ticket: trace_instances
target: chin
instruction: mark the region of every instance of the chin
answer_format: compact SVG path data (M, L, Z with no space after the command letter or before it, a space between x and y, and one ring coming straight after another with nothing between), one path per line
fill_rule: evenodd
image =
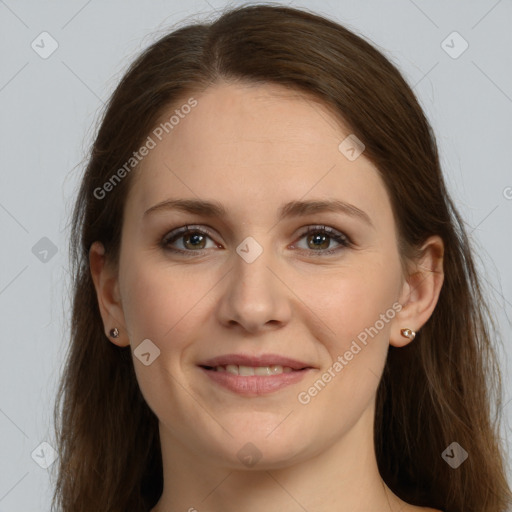
M278 436L276 431L270 434L257 429L242 431L236 429L237 434L230 438L224 437L212 456L218 458L220 464L225 465L230 469L265 470L286 468L307 458L314 455L314 442L309 443L305 437L288 431L284 429ZM214 441L209 446L211 450Z

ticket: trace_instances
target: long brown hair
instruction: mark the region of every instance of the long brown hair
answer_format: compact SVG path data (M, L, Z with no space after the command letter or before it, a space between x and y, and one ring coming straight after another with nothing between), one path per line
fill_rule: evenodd
M96 193L141 145L167 108L218 81L277 84L310 94L332 110L366 146L364 155L378 167L392 202L402 257L412 257L429 235L439 235L445 243L444 282L435 311L412 343L404 348L390 348L377 396L374 437L378 466L385 483L402 499L414 505L434 507L447 512L504 512L512 500L505 473L505 459L500 442L501 381L494 344L498 337L479 280L464 224L445 188L434 134L417 100L397 69L366 40L334 22L307 11L272 5L251 5L226 11L213 23L195 24L176 29L145 50L130 67L108 103L96 137L74 209L70 246L73 282L72 320L69 351L54 411L59 456L54 502L63 512L145 512L156 504L164 487L157 418L145 402L138 386L129 347L120 348L106 339L88 264L88 252L93 241L103 242L109 262L117 264L125 199L137 168L130 173L102 199ZM455 470L440 455L455 440L470 454L467 460Z

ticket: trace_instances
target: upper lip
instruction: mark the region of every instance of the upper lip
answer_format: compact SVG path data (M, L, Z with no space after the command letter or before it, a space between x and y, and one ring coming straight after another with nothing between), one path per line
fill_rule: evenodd
M256 356L243 354L226 354L209 359L199 363L199 366L208 367L212 367L232 365L255 367L279 365L285 367L289 367L295 370L300 370L306 368L314 368L307 363L297 360L275 354L264 354Z

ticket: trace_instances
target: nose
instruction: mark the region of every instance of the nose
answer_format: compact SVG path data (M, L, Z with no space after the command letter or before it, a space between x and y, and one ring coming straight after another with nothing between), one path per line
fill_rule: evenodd
M237 254L234 255L233 267L226 277L222 296L218 305L217 312L219 320L225 327L238 329L252 333L262 330L269 330L282 327L289 322L291 315L291 303L290 298L292 293L286 285L286 281L280 271L276 257L272 255L271 250L264 250L257 259L249 263Z

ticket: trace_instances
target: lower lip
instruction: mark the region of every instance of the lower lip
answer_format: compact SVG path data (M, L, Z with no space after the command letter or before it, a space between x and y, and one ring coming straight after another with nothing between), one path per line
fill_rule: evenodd
M209 370L199 367L210 379L233 392L243 395L256 396L271 393L302 380L311 369L300 370L269 376L242 376L233 374L226 371L219 372L214 370Z

